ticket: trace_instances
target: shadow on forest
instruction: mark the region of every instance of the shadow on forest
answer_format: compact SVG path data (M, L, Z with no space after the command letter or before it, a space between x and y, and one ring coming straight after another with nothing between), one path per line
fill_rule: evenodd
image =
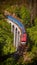
M13 57L15 61L19 61L17 60L21 57L20 56L17 52L19 51L17 51L11 54L5 55L0 57L0 62L2 62L7 59L11 57Z
M29 45L28 51L31 51L33 46L35 43L35 41L32 41L30 38L29 34L27 32L28 38L28 42L26 42L30 44Z

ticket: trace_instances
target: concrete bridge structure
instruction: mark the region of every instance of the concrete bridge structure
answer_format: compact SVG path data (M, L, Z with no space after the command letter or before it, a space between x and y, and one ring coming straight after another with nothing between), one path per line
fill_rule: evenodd
M22 23L13 17L9 15L7 15L6 18L7 18L7 22L11 24L11 32L15 33L14 34L14 45L16 48L17 49L20 44L20 39L21 33L22 35L25 31L25 29Z

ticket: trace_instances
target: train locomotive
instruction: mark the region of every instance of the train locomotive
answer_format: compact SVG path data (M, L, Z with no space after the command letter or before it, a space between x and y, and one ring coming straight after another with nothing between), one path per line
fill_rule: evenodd
M21 44L23 44L23 45L27 43L27 35L28 34L24 33L23 34L22 33L20 38Z
M22 33L20 37L20 41L22 45L26 45L27 41L27 34L25 28L23 26L22 31Z

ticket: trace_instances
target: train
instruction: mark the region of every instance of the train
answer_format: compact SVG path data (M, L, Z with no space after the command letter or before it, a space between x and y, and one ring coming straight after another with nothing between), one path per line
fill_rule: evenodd
M22 34L21 33L20 40L22 45L25 45L27 42L27 33L26 32Z

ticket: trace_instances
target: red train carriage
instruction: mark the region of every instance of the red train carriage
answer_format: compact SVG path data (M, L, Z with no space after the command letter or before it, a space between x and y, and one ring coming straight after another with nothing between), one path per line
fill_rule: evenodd
M25 33L23 34L22 34L20 39L21 43L22 44L26 44L27 40L27 34Z

